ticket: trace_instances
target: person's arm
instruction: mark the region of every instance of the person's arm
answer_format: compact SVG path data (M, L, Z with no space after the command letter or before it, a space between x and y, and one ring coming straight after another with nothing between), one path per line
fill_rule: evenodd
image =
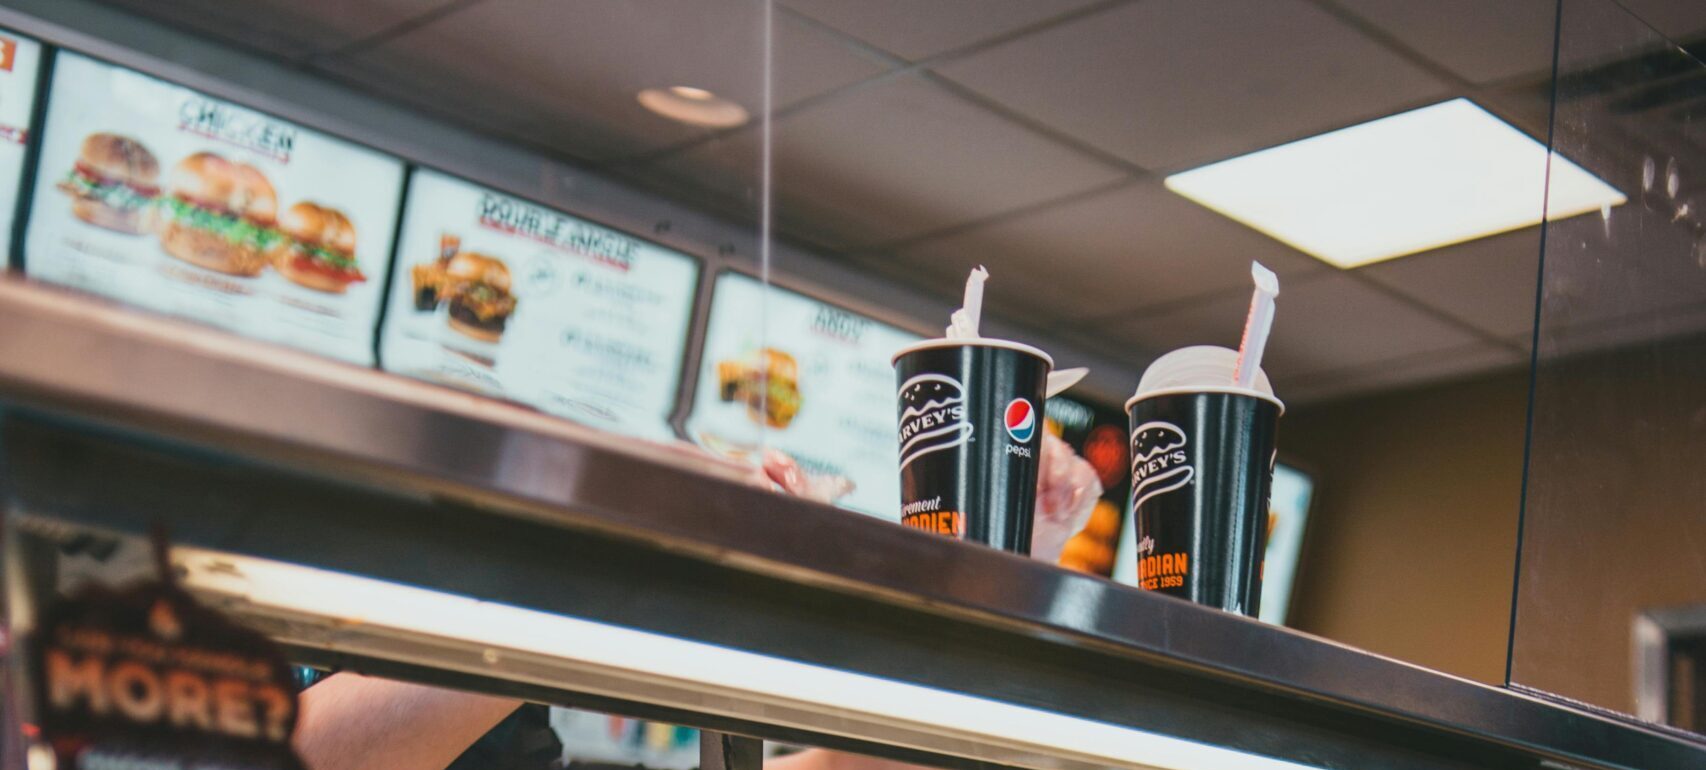
M925 770L918 766L897 761L860 754L841 752L822 749L810 749L796 753L765 760L764 770Z
M309 770L441 770L521 705L521 701L363 676L347 672L334 675L304 691L300 698L300 717L294 740L299 754Z

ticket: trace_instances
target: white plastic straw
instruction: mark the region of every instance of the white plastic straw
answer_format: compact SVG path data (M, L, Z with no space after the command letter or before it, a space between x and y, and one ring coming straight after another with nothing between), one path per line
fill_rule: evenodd
M1279 282L1276 274L1253 260L1251 272L1255 286L1242 338L1234 375L1234 384L1241 388L1253 388L1270 334L1275 312L1275 299L1279 292Z
M979 331L984 283L988 277L988 271L980 265L970 272L965 287L962 308L952 313L950 326L946 330L946 337L952 339L973 339L979 337Z

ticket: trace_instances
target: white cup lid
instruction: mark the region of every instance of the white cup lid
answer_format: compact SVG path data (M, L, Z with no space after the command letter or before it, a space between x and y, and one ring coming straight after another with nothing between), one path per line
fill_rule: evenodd
M1283 410L1284 406L1275 395L1265 371L1259 370L1252 388L1240 388L1233 384L1238 355L1237 351L1220 346L1200 345L1181 348L1163 355L1150 364L1141 378L1136 393L1125 403L1128 409L1135 402L1155 396L1188 393L1216 392L1248 395L1273 402Z
M1030 354L1045 361L1050 369L1055 363L1050 355L1036 347L1015 341L986 337L971 337L963 338L945 337L943 338L929 338L908 345L895 352L891 358L891 365L904 355L921 350L973 346L990 347L1011 349Z

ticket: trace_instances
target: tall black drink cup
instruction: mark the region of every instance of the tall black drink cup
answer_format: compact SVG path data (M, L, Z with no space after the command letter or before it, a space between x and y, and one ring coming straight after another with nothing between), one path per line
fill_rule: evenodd
M970 340L938 339L910 345L895 356L898 397L902 524L983 544L1020 554L1029 554L1041 451L1046 380L1053 362L1045 353L1020 343L981 338Z
M1126 404L1131 429L1132 485L1131 502L1135 520L1137 580L1139 587L1254 617L1259 610L1277 426L1282 406L1270 393L1255 389L1174 386L1139 394Z

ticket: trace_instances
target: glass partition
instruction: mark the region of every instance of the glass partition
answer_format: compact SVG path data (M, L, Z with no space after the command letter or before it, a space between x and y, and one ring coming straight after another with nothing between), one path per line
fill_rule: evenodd
M1565 0L1560 21L1553 146L1627 193L1627 203L1547 225L1532 402L1532 429L1510 673L1511 683L1654 721L1701 731L1699 649L1706 618L1706 518L1700 509L1706 486L1697 461L1706 445L1706 345L1706 224L1706 132L1701 95L1706 73L1700 57L1706 20L1665 14L1656 4Z

